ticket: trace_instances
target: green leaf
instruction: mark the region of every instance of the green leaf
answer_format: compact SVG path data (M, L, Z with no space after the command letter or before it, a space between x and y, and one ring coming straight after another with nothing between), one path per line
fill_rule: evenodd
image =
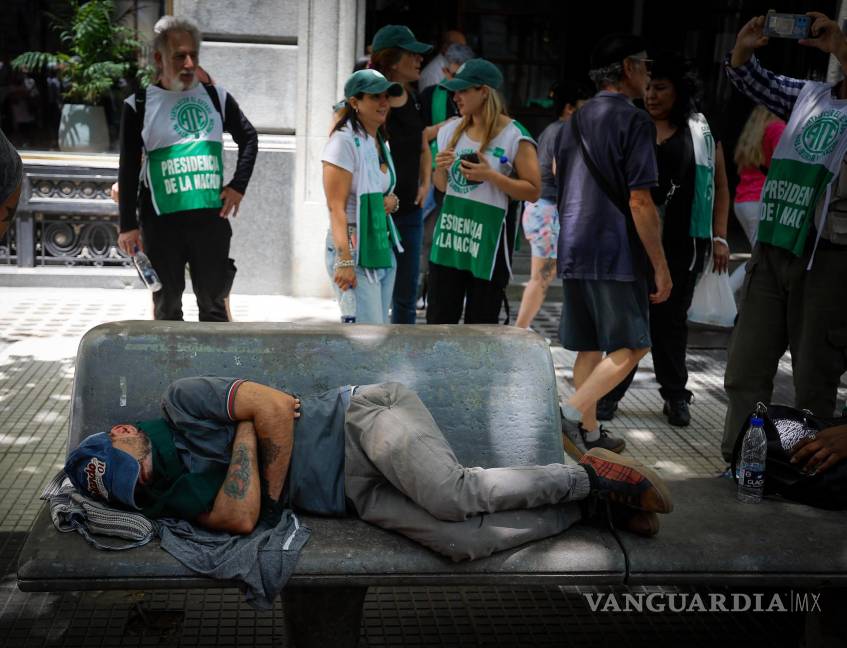
M53 22L59 32L64 51L60 53L28 52L16 58L12 63L15 68L40 71L49 66L58 66L60 77L68 83L68 89L65 94L67 99L96 105L108 96L117 81L123 77L138 76L144 64L140 63L143 46L132 29L118 23L114 19L114 4L112 0L66 0L71 13L69 21L57 18Z

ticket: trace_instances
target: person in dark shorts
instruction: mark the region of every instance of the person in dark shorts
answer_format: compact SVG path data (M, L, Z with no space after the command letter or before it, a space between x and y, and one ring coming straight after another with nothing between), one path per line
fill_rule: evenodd
M654 148L656 129L648 115L633 105L633 99L643 98L649 79L649 62L641 38L618 34L602 38L592 53L590 75L600 91L571 117L571 127L562 128L556 142L556 158L560 230L557 255L557 272L563 280L563 303L559 337L564 347L578 352L573 371L576 391L562 406L566 432L573 444L589 448L600 447L619 452L624 449L624 441L609 436L596 422L596 401L622 380L650 348L649 304L666 301L671 289L671 279L661 243L659 216L649 191L659 181Z
M462 467L424 404L411 389L396 383L339 387L314 396L296 397L266 386L236 378L192 377L171 383L162 400L162 418L114 426L110 431L89 436L68 455L64 471L81 492L156 517L180 517L210 528L239 534L252 532L259 518L283 506L324 515L343 515L348 499L363 520L403 534L455 560L476 558L560 533L592 512L588 497L608 501L611 518L619 526L648 537L658 532L658 514L672 511L671 494L657 474L637 462L597 448L585 454L578 465L558 464L487 469Z
M712 255L712 272L726 272L730 253L726 238L730 198L720 138L705 116L699 113L695 102L699 83L690 62L677 53L664 52L657 55L645 101L646 108L657 129L656 152L660 184L651 192L662 214L662 240L674 287L665 303L650 305L651 352L655 374L663 401L663 412L672 426L684 427L690 424L689 404L693 395L687 386L686 350L688 337L687 314L691 304L697 277L706 267L707 254ZM634 379L637 367L627 377L599 401L597 407L597 420L612 420L621 400Z

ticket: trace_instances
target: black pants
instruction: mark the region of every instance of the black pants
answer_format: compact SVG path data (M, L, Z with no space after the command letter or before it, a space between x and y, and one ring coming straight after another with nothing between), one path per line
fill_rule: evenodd
M428 324L459 324L464 307L464 324L497 324L504 297L504 290L506 283L479 279L473 276L471 272L457 269L430 262L426 318Z
M505 229L497 249L494 269L490 281L476 278L471 272L441 265L430 261L428 274L426 324L456 324L461 320L464 307L464 324L497 324L501 308L505 302L507 315L504 323L509 324L509 312L508 303L505 298L505 289L511 279L510 267L515 238L517 231L517 216L523 203L512 200L507 211L505 222Z
M690 400L691 393L686 387L688 376L686 364L686 351L688 331L687 320L687 312L691 304L697 273L683 269L672 271L671 276L673 287L669 299L659 304L651 304L649 313L650 333L652 341L651 351L656 379L660 386L660 394L664 400ZM616 402L622 399L633 380L637 369L637 364L627 377L606 395L603 400Z
M214 210L157 216L151 211L143 210L141 227L143 246L164 287L153 294L155 320L183 320L182 295L185 288L185 266L187 262L199 312L199 321L228 321L226 303L236 271L233 260L228 257L232 231L228 220L219 217Z

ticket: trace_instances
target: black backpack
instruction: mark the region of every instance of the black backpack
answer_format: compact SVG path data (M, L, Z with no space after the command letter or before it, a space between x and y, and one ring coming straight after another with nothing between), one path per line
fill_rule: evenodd
M773 404L766 407L762 417L767 444L764 491L766 495L779 495L787 499L824 509L835 510L847 510L847 460L842 460L821 474L808 475L801 472L802 465L790 463L791 452L800 440L809 437L826 428L847 424L847 417L831 418L818 417L807 411L781 405ZM736 480L744 435L749 425L749 419L744 422L735 444L732 459L732 472Z

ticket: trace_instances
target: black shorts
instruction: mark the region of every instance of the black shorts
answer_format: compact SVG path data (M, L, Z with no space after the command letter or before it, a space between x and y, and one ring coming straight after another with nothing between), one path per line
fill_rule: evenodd
M564 279L563 284L563 301L559 335L562 344L565 348L576 351L598 351L611 352L621 349L642 349L650 346L648 282L642 279L631 281Z

